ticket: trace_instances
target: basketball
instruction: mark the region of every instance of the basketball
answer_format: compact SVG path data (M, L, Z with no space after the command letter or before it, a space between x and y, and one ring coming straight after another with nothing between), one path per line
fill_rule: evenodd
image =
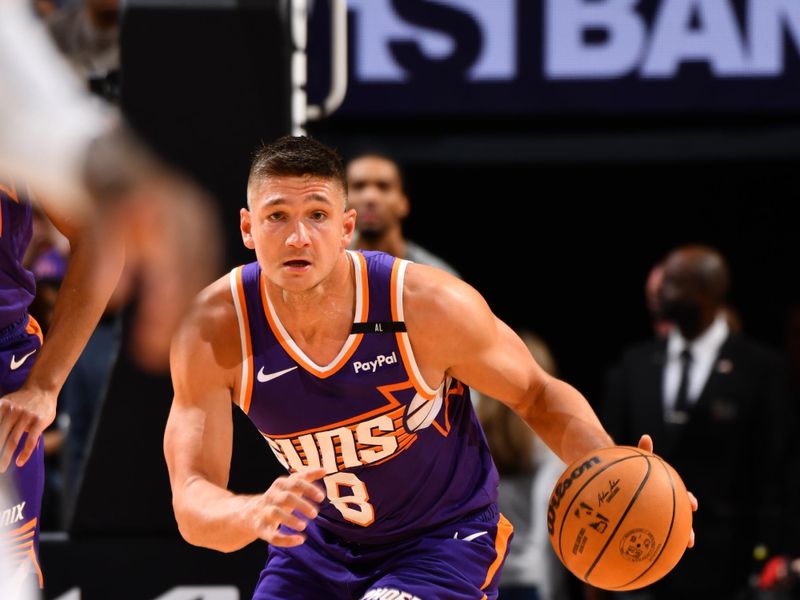
M616 591L639 589L657 581L675 567L686 549L692 526L692 511L685 486L673 468L658 456L633 447L617 446L592 452L569 466L561 476L552 493L548 507L547 522L550 540L558 557L574 575L595 587Z

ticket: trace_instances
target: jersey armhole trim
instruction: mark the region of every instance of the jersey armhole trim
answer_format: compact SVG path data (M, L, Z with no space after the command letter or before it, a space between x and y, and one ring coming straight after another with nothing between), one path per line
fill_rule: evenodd
M253 359L249 320L242 276L244 267L240 266L230 271L230 285L238 322L242 357L242 368L239 399L236 403L244 413L248 413L252 394L253 378Z
M401 356L412 383L419 394L429 400L435 397L438 390L430 387L423 378L417 364L407 332L397 332L396 337ZM410 261L396 259L393 265L390 283L391 297L391 308L393 321L404 321L403 293L405 272Z

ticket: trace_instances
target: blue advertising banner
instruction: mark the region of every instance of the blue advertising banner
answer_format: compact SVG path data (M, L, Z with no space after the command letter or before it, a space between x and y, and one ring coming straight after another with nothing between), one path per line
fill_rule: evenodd
M340 111L344 115L493 115L714 113L793 112L800 109L800 0L349 0L349 77L347 98ZM310 95L323 95L327 77L328 3L316 0L311 18Z

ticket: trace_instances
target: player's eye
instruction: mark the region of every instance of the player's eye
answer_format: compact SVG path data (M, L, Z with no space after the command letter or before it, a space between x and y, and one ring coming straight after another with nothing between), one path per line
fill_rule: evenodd
M272 222L277 222L281 221L285 219L285 214L282 212L274 212L267 215L266 220Z
M312 220L319 222L323 221L327 218L327 214L325 212L321 211L314 211L311 215Z

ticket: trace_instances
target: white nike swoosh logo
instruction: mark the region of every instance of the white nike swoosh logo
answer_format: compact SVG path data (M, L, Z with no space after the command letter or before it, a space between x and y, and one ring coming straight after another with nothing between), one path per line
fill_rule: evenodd
M488 533L487 531L481 531L483 532L479 532L466 536L468 537L462 538L465 541L471 541L479 537ZM454 534L454 539L459 539L458 536L458 531Z
M262 383L268 382L281 376L294 370L299 367L295 366L284 370L269 374L264 374L263 366L259 371L257 375L257 380Z
M22 356L18 361L14 355L12 355L10 366L10 370L15 370L22 366L27 359L38 350L34 350Z

